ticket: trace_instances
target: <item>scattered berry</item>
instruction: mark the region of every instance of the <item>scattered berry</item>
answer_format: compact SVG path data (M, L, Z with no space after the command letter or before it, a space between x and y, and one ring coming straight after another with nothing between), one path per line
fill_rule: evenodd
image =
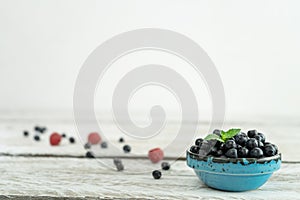
M114 158L113 161L116 166L118 163L122 163L122 161L120 159L116 158Z
M119 137L119 142L122 143L124 142L124 138L122 136L120 139Z
M237 150L238 149L232 148L228 150L225 154L227 157L232 158L237 158L238 157Z
M90 149L91 148L91 144L90 143L86 143L84 146L85 149Z
M263 151L258 147L256 147L252 149L249 153L249 157L254 158L259 158L263 157Z
M257 136L257 130L249 130L247 134L249 136L247 137L253 138L256 134Z
M29 136L29 132L27 131L23 131L23 135L25 136Z
M39 126L35 126L34 129L36 132L40 132L41 128Z
M64 132L61 136L64 138L66 138L66 134Z
M169 170L170 168L170 164L167 162L162 162L161 165L162 169L165 170Z
M153 162L151 163L157 163L163 159L164 158L164 154L162 150L159 148L156 148L149 150L148 154L148 158ZM194 146L195 148L200 149L198 146Z
M154 170L152 173L153 178L156 179L160 179L162 175L162 173L158 170Z
M57 133L52 133L50 137L50 143L52 146L56 146L59 145L59 144L61 140L61 135Z
M246 143L246 147L250 150L256 147L258 147L258 143L256 139L254 138L250 138Z
M46 127L40 127L39 133L40 132L41 133L45 133L47 129Z
M124 165L122 163L119 163L115 164L115 165L117 169L117 171L123 171L124 169Z
M93 152L89 151L86 152L86 157L89 158L95 158L95 156Z
M100 148L107 148L108 147L107 142L102 142L100 146L102 147Z
M125 145L123 146L123 150L125 153L129 153L131 151L131 147L129 145Z
M40 137L37 135L35 135L34 138L35 141L40 141Z
M73 144L74 142L75 144L75 138L74 137L70 137L69 140L69 142Z
M88 142L91 144L97 144L101 142L101 137L100 136L97 132L93 132L89 134L88 137Z

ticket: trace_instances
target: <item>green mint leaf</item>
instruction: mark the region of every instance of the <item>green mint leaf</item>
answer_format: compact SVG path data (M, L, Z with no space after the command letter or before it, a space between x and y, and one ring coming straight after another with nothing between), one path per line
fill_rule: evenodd
M238 134L241 130L242 129L231 129L227 131L228 132L221 131L221 137L223 140L227 140L233 137Z
M224 140L217 135L215 134L210 134L208 135L203 139L208 140L216 140L222 142L224 142Z

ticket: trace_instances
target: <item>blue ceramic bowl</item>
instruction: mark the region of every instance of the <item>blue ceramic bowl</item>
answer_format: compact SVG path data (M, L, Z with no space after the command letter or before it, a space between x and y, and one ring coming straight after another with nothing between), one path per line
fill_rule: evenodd
M209 187L221 190L228 191L242 191L253 190L258 188L264 184L271 176L273 172L279 169L281 164L281 154L275 155L275 156L258 159L252 158L238 158L234 159L230 158L205 157L201 157L187 150L187 165L192 168L193 168L195 172L199 179L203 181Z

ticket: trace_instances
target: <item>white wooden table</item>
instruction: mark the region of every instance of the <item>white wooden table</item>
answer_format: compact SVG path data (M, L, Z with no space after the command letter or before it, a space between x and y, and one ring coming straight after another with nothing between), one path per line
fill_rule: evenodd
M172 164L170 171L164 171L161 180L153 180L151 170L159 168L159 164L153 165L146 157L147 145L136 142L126 137L126 143L134 145L133 151L140 152L139 157L123 159L126 171L118 172L100 163L112 164L112 158L119 155L103 154L109 158L93 159L84 158L85 152L76 134L76 128L72 120L54 119L18 119L11 117L0 117L0 124L0 199L38 199L42 197L49 199L78 199L84 197L88 199L101 198L109 198L166 199L186 199L190 198L207 199L300 199L300 152L299 148L300 134L300 122L283 119L271 120L264 123L252 121L253 122L238 121L226 123L225 128L234 127L239 127L246 129L254 127L266 133L268 138L278 145L283 157L283 163L281 169L273 174L270 180L263 186L257 190L245 192L224 192L211 189L198 180L193 171L187 167L183 157L176 161L170 160ZM51 147L48 143L49 132L55 130L76 136L77 144L71 145L65 140L60 147ZM28 138L24 138L21 132L25 129L31 129L36 123L47 126L50 130L47 134L42 137L42 141L36 143L32 138L32 132ZM165 139L157 140L156 146L164 145ZM173 133L174 124L170 126L166 132ZM112 135L112 140L118 141L119 134ZM205 133L200 131L198 135L203 137ZM209 125L205 123L201 123L202 128ZM116 141L115 145L119 145Z

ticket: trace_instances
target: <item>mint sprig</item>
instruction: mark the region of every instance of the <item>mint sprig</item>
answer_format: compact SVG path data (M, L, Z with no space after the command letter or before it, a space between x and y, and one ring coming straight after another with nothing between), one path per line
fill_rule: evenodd
M225 143L225 142L233 137L238 134L241 130L242 129L231 129L227 131L226 132L222 130L220 134L222 135L220 136L219 136L215 134L211 134L207 135L204 139L208 141L209 140L215 140Z

